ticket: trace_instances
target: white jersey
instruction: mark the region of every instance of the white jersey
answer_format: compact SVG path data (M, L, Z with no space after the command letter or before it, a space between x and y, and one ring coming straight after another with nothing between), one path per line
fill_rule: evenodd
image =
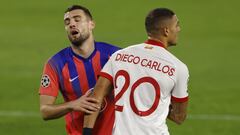
M179 60L167 50L161 46L161 43L150 40L148 42L131 46L116 52L112 56L104 67L100 74L102 76L107 78L113 82L114 86L114 91L116 103L115 108L115 125L113 131L113 135L169 135L168 129L166 125L166 120L169 110L169 106L171 99L177 101L182 102L186 101L188 96L187 89L187 84L189 76L187 66Z

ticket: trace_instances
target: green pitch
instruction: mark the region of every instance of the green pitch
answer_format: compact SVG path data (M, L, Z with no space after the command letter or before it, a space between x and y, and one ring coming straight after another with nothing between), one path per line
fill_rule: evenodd
M147 13L152 9L156 7L167 7L172 9L177 13L181 26L180 40L177 46L169 50L189 66L190 74L189 90L190 96L189 111L189 117L181 127L169 121L168 121L170 133L174 135L235 135L240 134L239 130L240 120L240 100L239 102L240 88L239 82L240 70L239 54L240 46L240 27L239 8L240 2L237 0L228 1L212 0L203 0L199 1L187 0L120 0L116 1L108 0L45 0L37 1L27 0L23 1L15 0L7 0L0 3L0 63L0 134L9 135L51 135L65 135L65 130L64 119L45 122L40 118L39 109L38 88L44 63L48 58L61 49L69 44L68 40L65 33L63 23L63 13L66 7L72 4L82 4L88 7L91 11L96 22L95 37L98 41L103 41L117 45L121 47L125 47L129 45L143 42L146 38L144 27L144 19ZM59 97L59 102L63 99Z

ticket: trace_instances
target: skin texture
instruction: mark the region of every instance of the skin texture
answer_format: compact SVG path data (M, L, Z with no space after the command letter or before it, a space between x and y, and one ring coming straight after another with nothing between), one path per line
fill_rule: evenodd
M184 102L178 103L180 102L171 101L171 106L170 104L168 118L169 119L171 120L177 124L179 124L179 125L183 123L186 118L187 114L187 110L188 102Z
M72 44L71 46L74 52L79 55L85 58L89 57L94 50L94 43L93 30L95 26L95 24L82 10L78 9L65 13L64 17L64 21L65 29L67 33L69 39ZM44 95L40 95L40 111L42 115L42 118L45 120L55 119L63 116L69 112L74 111L79 111L84 112L90 114L100 109L101 108L97 105L98 101L94 98L88 96L92 93L88 92L86 94L80 97L76 100L64 103L59 104L55 104L56 98L56 97Z
M74 111L78 111L85 112L89 114L93 113L94 112L101 108L97 106L98 101L94 98L88 96L91 94L89 90L89 92L82 96L76 100L60 104L56 105L55 103L56 99L56 97L44 95L40 95L40 111L44 120L47 120L59 118L63 116L69 112Z
M93 29L95 28L95 24L82 10L76 9L78 10L75 10L65 13L64 17L64 21L65 29L68 35L68 37L72 44L72 48L75 53L85 58L89 57L90 55L94 50L94 44Z
M172 46L175 46L177 43L178 39L178 35L181 29L180 28L179 21L176 15L175 15L170 19L165 20L163 24L161 24L159 30L158 34L155 35L149 34L149 37L147 38L154 40L159 41L157 42L162 42L165 46L165 48Z
M165 32L168 37L167 44L169 46L176 45L177 43L178 38L178 34L180 31L179 21L176 15L174 15L170 21L169 19L170 23L169 21L169 25L165 30Z
M105 96L113 90L113 86L112 82L105 78L100 76L95 86L94 91L91 96L99 101L97 105L100 106L101 106L102 103ZM84 123L83 127L93 128L94 126L94 124L96 120L99 113L99 111L97 111L95 112L90 114L86 114L84 117Z

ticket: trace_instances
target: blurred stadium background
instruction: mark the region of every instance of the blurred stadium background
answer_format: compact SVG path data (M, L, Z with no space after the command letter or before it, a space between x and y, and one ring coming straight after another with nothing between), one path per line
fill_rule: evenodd
M175 11L180 19L181 30L178 46L169 49L185 63L189 66L190 73L189 94L190 92L189 116L183 125L178 126L168 120L169 128L172 135L240 135L239 127L240 123L240 102L239 98L240 94L240 70L239 54L240 47L239 43L240 39L240 19L238 13L240 12L238 0L203 0L199 1L187 0L121 0L117 1L105 0L42 0L37 1L27 0L22 1L16 0L11 0L5 1L1 0L0 9L0 59L1 63L0 70L0 134L9 135L51 135L65 135L65 131L64 118L53 121L44 122L41 118L39 112L39 103L38 90L43 66L46 60L55 53L69 44L63 25L63 13L68 6L74 4L81 4L87 6L91 11L96 22L95 37L98 41L103 41L117 45L121 47L125 47L129 45L143 42L146 38L144 27L144 19L147 13L152 9L158 7L167 7ZM58 102L62 100L61 95Z

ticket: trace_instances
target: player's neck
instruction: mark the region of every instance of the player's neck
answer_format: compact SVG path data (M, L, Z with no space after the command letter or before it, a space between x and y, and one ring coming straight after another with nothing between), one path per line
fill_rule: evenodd
M88 58L93 52L95 48L94 41L94 40L93 36L91 36L79 46L77 47L73 45L72 46L73 52L77 54L78 55L79 55L84 58Z
M162 43L166 49L168 46L167 41L162 38L160 38L148 37L148 39L156 41Z

